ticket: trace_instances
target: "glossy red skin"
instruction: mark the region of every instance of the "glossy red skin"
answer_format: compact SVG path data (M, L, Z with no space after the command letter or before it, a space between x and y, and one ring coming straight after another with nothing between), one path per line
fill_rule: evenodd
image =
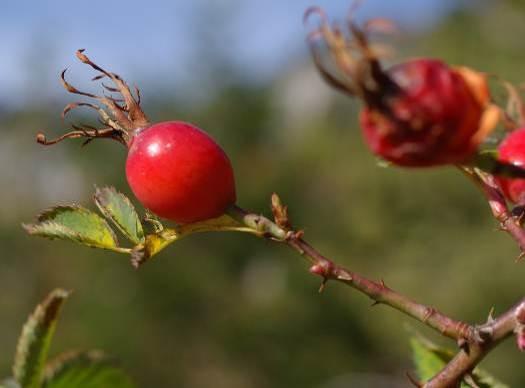
M373 153L397 165L412 167L421 167L465 162L476 150L477 144L471 141L478 129L483 110L461 75L439 60L425 59L416 59L392 67L387 73L402 91L386 101L392 114L387 116L379 112L379 108L367 106L361 112L360 121L365 141Z
M217 143L206 133L189 123L174 121L155 124L135 134L130 145L126 165L126 174L128 182L134 194L143 205L159 216L183 224L204 220L222 215L228 206L235 203L236 199L234 176L231 164L227 156Z
M500 144L498 148L498 160L521 167L525 167L525 127L511 132ZM525 178L510 178L496 177L506 197L513 202L521 205L525 204Z

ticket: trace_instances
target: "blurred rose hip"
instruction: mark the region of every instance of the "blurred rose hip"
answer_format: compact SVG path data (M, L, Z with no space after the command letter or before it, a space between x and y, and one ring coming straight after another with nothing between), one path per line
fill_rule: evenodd
M323 12L314 7L306 15L317 14L321 17L320 27L312 32L309 38L315 62L323 77L333 86L347 94L359 97L365 104L360 115L360 122L365 142L373 153L396 165L412 167L420 167L450 164L461 164L468 161L476 152L480 144L497 121L498 112L490 103L489 91L484 75L464 67L451 67L439 60L426 58L410 60L384 70L379 60L385 48L369 44L367 35L377 29L385 30L392 27L385 20L369 21L362 29L349 20L349 37L336 25L329 25ZM318 37L324 42L341 76L334 74L319 51Z
M366 143L374 153L395 164L405 166L427 166L465 162L476 151L481 139L476 136L479 128L484 107L475 97L461 73L438 60L428 59L417 59L397 65L388 70L386 74L399 88L390 96L386 96L378 103L373 101L362 109L360 116L361 126Z

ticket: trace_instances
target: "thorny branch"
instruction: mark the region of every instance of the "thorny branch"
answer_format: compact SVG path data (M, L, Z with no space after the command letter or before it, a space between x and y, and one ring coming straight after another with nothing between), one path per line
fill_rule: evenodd
M462 379L471 372L482 359L500 342L514 334L516 335L518 347L523 350L525 307L525 297L504 313L495 319L490 317L485 324L473 327L476 333L444 368L422 387L427 388L454 387L458 386ZM493 215L500 224L501 229L509 234L517 242L520 249L518 260L523 257L525 250L525 230L521 227L522 211L517 215L510 211L503 195L493 176L475 169L459 167L483 191Z
M501 229L506 232L517 242L520 249L520 254L518 260L523 257L525 250L525 231L520 225L524 214L523 209L519 207L512 211L509 210L504 197L498 185L495 180L494 176L474 169L461 168L474 182L482 191L487 200L493 215L500 224Z
M303 232L292 229L287 210L274 193L272 200L273 221L261 215L250 213L234 205L228 209L228 214L259 236L288 245L306 259L310 265L310 272L322 277L321 291L328 280L334 280L345 284L368 296L377 304L385 304L423 323L447 337L456 340L460 350L456 355L439 373L426 383L413 382L420 387L429 388L458 387L463 379L468 380L468 376L480 361L500 342L511 335L516 334L519 348L525 351L525 298L496 319L490 318L485 324L473 325L453 319L433 308L419 303L391 289L382 281L374 281L341 266L324 256L303 239ZM140 92L136 87L133 93L123 79L116 74L105 70L91 61L81 50L77 50L77 58L99 73L93 80L109 79L114 86L102 85L106 92L121 94L118 98L105 95L100 96L80 91L65 80L65 71L61 73L62 84L68 92L86 97L97 102L72 102L64 108L63 117L70 111L79 107L86 107L96 111L104 127L99 129L87 125L73 126L73 130L53 140L49 140L41 133L37 135L38 142L47 145L54 144L66 138L86 138L86 143L96 138L112 138L126 145L134 132L149 125L148 119L140 108ZM311 42L319 35L323 35L334 54L334 60L345 70L346 78L339 79L334 77L324 68L321 58L312 46L315 62L324 78L333 86L350 94L360 96L369 103L388 92L376 89L378 84L388 85L389 93L395 85L390 85L383 77L379 64L380 50L368 44L365 34L354 24L350 22L352 37L349 42L337 26L331 27L327 24L325 15L317 7L307 11L306 18L316 13L321 19L321 26L308 37ZM459 167L482 191L487 199L492 212L503 230L509 233L518 243L521 253L519 257L525 256L525 231L520 224L525 214L524 208L520 207L510 211L502 194L493 176L470 167ZM389 27L380 20L365 26L366 28ZM355 58L348 55L349 46L362 55ZM369 82L355 82L365 79Z
M259 232L259 235L272 240L283 243L295 250L311 264L310 272L323 277L323 285L329 280L335 280L341 282L358 290L371 298L375 304L383 304L388 305L424 323L428 326L436 330L443 335L458 341L469 341L475 334L474 328L463 322L452 319L432 307L418 303L388 287L383 281L373 281L357 273L340 266L320 253L302 238L302 232L293 231L290 227L280 226L279 218L274 222L264 216L250 213L236 206L232 206L228 211L229 215L243 224ZM276 208L275 204L280 203L274 193L272 198L273 208L273 214L280 213Z
M514 334L519 335L524 323L520 323L522 315L525 313L525 297L523 299L504 313L495 319L489 318L489 321L483 325L476 327L476 331L479 335L479 338L469 342L466 347L463 347L449 363L436 375L432 379L422 386L424 388L433 388L454 387L458 386L464 376L471 372L492 349L502 341Z
M293 231L285 208L275 193L272 197L272 211L275 220L273 221L261 215L250 213L236 206L231 206L227 213L237 221L256 231L259 236L288 245L306 259L310 265L310 272L323 278L320 290L322 290L328 280L336 280L353 288L368 296L374 301L373 305L385 304L425 324L445 336L456 340L460 349L458 353L440 373L426 383L413 382L420 387L431 388L456 387L497 344L519 330L525 332L525 298L513 307L495 319L491 317L482 325L471 325L451 318L431 307L418 303L388 287L383 281L374 281L341 266L323 255L303 239L303 231ZM494 214L502 224L503 228L509 232L518 242L525 242L525 235L510 212L505 210L506 214L504 218L502 211L507 208L503 198L496 188L489 185L490 181L489 176L475 175L468 171L464 171L474 179L480 179L478 182L485 191ZM517 224L517 229L512 226Z
M457 387L464 378L468 381L468 375L472 370L495 345L516 331L519 348L525 348L525 330L515 317L521 302L496 319L479 326L471 326L457 321L452 335L446 331L451 319L432 310L428 318L420 316L422 306L378 283L364 279L359 275L339 267L316 251L303 240L292 236L284 241L289 245L309 257L312 264L311 272L321 275L325 280L332 279L342 281L366 294L377 302L387 304L417 319L457 340L460 350L456 357L439 373L426 384L416 383L420 387ZM320 24L307 36L314 62L322 77L333 87L349 95L361 98L369 106L377 106L381 112L389 105L381 103L393 88L382 71L379 60L381 56L368 41L366 31L355 24L350 16L347 21L349 34L345 35L337 24L330 25L324 12L320 8L312 7L305 14L306 21L314 14L320 19ZM519 259L525 256L525 231L522 227L522 220L525 216L525 206L518 207L510 211L494 177L475 168L459 166L462 171L475 182L485 195L494 216L500 224L501 229L509 233L517 242L521 251ZM515 128L512 116L517 116L519 124L523 123L525 107L517 92L510 84L506 83L510 98L507 109L508 113L502 112L504 124L510 129ZM327 47L333 63L338 70L337 76L333 75L317 48L316 42L320 36ZM500 117L500 109L494 106L490 110L491 129ZM495 170L504 172L514 170L516 166L499 164ZM513 176L519 176L520 171L512 171Z

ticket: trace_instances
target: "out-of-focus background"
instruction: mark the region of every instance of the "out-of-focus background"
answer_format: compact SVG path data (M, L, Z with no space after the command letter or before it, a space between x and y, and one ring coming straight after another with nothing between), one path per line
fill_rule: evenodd
M102 348L115 355L143 387L320 387L406 387L405 372L411 369L408 339L415 329L442 343L452 345L397 312L381 306L371 309L369 299L339 284L330 284L322 295L317 294L319 279L308 274L303 261L287 249L241 234L197 235L171 246L138 271L133 270L125 256L27 236L20 226L42 209L60 203L78 202L90 207L93 185L112 185L129 194L124 174L125 148L101 139L82 149L78 140L47 148L35 144L34 135L39 129L56 136L67 126L58 119L63 105L72 99L57 82L60 70L69 67L69 80L80 88L97 91L88 81L94 72L74 59L75 49L85 48L92 59L141 87L145 109L153 121L177 119L193 122L208 131L228 152L235 168L240 206L267 213L270 193L276 190L289 206L295 225L305 229L306 237L326 255L375 279L382 278L392 287L464 321L483 322L492 306L498 314L523 295L524 265L513 263L518 251L511 238L498 231L480 194L456 170L447 168L417 171L381 167L364 147L356 121L359 104L338 94L322 82L312 65L305 41L307 30L300 20L310 1L248 1L226 0L122 2L6 1L0 12L0 279L0 374L7 376L19 331L29 311L50 289L59 286L75 291L65 307L53 348L55 353L72 348ZM525 80L525 5L522 1L366 0L357 13L357 18L390 17L399 24L402 34L394 40L398 57L431 56L494 73L516 83ZM523 358L510 340L490 355L482 365L512 386L524 386ZM332 19L344 20L351 0L319 1ZM85 122L89 116L81 113L71 118Z

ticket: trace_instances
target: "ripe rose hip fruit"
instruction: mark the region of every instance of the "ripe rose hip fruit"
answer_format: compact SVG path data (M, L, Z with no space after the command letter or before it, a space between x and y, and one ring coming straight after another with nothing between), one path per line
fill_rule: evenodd
M484 106L480 104L462 75L439 60L425 59L417 59L397 65L388 70L386 74L400 89L385 99L384 103L378 104L373 102L361 111L360 121L365 141L373 153L395 164L403 166L427 166L465 162L477 149L479 141L476 137L484 110Z
M464 67L454 68L439 60L426 58L410 60L384 70L380 64L381 50L368 42L367 34L377 26L385 29L385 20L370 21L362 28L349 20L349 35L336 25L330 25L322 11L314 7L306 15L317 14L321 17L321 25L310 34L310 42L315 62L321 74L328 83L346 94L359 97L365 104L360 115L360 124L365 142L373 153L397 165L411 167L422 167L449 164L460 164L466 162L473 156L481 142L495 125L497 118L497 109L491 105L488 88L484 75ZM319 36L327 47L335 65L328 67L317 48ZM334 66L338 71L334 75Z
M234 203L236 199L233 171L228 157L212 138L200 129L188 123L174 121L155 124L142 130L131 139L126 165L126 174L128 182L134 194L144 206L160 216L181 223L188 223L220 216L228 206Z
M65 70L61 76L63 85L69 92L89 97L97 101L99 105L88 102L71 103L65 107L63 115L80 106L93 109L99 113L100 120L107 126L101 129L90 127L83 128L75 126L73 130L54 140L49 140L41 133L37 135L37 141L47 146L68 138L87 138L85 144L96 138L109 138L120 142L128 147L128 154L126 164L126 174L128 182L137 199L153 213L181 224L195 222L220 216L224 213L227 207L235 203L236 199L234 176L231 164L227 156L218 144L208 135L200 129L188 123L178 121L174 121L151 124L140 107L140 94L137 88L133 94L123 79L93 63L80 49L76 54L80 61L90 66L100 73L94 80L108 78L113 82L113 86L102 85L108 92L120 94L119 98L105 95L101 96L79 91L65 80Z
M525 167L525 126L508 134L500 144L498 148L498 160L520 167ZM496 178L500 185L507 199L508 199L514 203L522 205L525 204L525 178L509 178L498 176Z

